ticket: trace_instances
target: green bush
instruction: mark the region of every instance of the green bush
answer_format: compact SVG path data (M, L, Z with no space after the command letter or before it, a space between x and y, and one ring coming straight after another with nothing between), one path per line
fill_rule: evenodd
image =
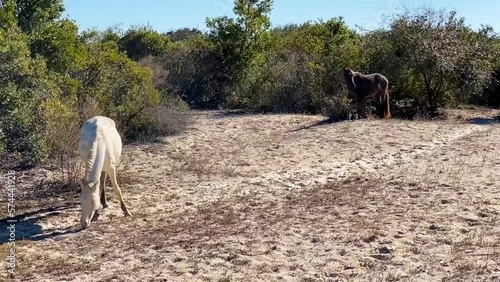
M213 53L214 46L205 36L199 35L185 40L172 43L169 47L168 51L164 54L154 59L154 64L160 66L167 73L164 77L165 81L160 90L170 95L179 97L186 101L191 108L216 108L221 105L223 97L220 90L225 86L217 83L215 76L218 71L218 62Z
M480 94L491 81L491 75L494 69L493 62L498 55L498 51L494 47L496 40L493 33L488 28L475 32L465 25L463 18L458 18L455 11L438 11L424 7L414 11L404 11L400 14L393 15L390 19L390 27L386 30L381 29L366 35L363 46L365 56L364 60L365 68L371 71L381 72L388 77L391 88L391 100L411 100L414 107L426 106L431 116L437 114L438 109L444 107L453 107L468 102L471 96Z
M49 69L59 73L68 73L74 70L80 69L86 60L86 53L85 47L78 34L78 28L75 23L68 20L62 20L48 24L37 30L31 35L30 45L32 57L39 53L46 61Z
M80 173L81 164L78 160L77 148L81 130L81 125L83 121L78 114L75 108L76 101L72 101L59 97L53 97L45 101L43 105L44 114L44 118L46 122L46 141L48 149L48 159L57 169L60 174L60 181L68 188L76 188L81 176Z
M136 26L138 27L133 27L126 31L118 40L118 44L121 51L125 51L129 58L137 61L143 58L151 55L156 56L163 54L167 50L168 44L170 40L167 36L161 35L148 26Z
M4 154L10 153L18 156L22 165L33 166L46 157L47 152L44 135L44 120L41 116L42 111L41 106L42 100L50 93L57 90L49 78L44 60L40 58L31 59L27 37L16 28L6 30L0 28L0 83L3 87L0 87L0 129L2 133L2 145Z
M76 94L81 105L80 112L83 112L83 107L89 103L96 103L96 104L101 115L107 116L115 120L119 128L123 133L126 140L133 137L139 129L133 126L141 123L136 121L144 110L160 104L161 98L159 91L155 89L152 78L152 73L150 69L145 67L140 67L136 62L132 61L125 55L119 52L117 45L113 42L96 42L87 44L88 60L82 70L75 73L74 77L80 82L80 86Z
M255 58L233 94L227 106L233 108L242 108L259 111L306 113L319 114L324 113L325 103L332 107L331 101L346 101L340 97L346 94L342 73L343 67L359 65L359 38L353 31L349 30L341 19L333 19L328 21L308 22L299 26L287 26L273 30L272 39L269 44L270 48ZM348 107L343 103L341 107Z
M60 5L60 1L55 0L42 3L32 3L28 1L7 1L5 8L0 10L0 76L0 117L0 152L3 158L19 161L21 165L30 166L36 165L47 159L58 160L68 183L74 182L76 169L70 164L75 152L81 125L86 119L96 115L105 115L115 120L123 137L124 143L165 134L173 134L181 131L187 123L179 119L186 116L185 105L169 97L166 92L158 89L161 85L155 83L157 77L153 76L155 70L147 66L139 66L138 63L128 58L126 53L120 52L118 43L133 41L138 38L129 32L120 40L113 36L118 34L108 30L102 33L91 31L84 32L80 37L75 24L68 20L57 20L54 16L59 9L55 5L43 10L46 4ZM31 9L32 4L41 9ZM166 120L173 117L171 124ZM142 42L151 43L148 38Z

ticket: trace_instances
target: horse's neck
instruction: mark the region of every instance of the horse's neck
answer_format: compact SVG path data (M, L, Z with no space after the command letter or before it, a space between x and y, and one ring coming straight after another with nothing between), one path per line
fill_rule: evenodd
M355 73L352 78L353 82L353 83L357 89L362 88L364 87L363 82L363 75L360 73Z
M102 169L104 163L105 155L105 147L104 140L98 138L94 142L92 146L91 155L90 159L87 161L86 168L86 181L89 183L95 183L99 180Z

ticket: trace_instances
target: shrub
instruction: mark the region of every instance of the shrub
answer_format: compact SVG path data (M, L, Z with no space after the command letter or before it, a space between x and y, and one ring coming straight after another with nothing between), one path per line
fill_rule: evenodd
M184 131L187 126L192 123L192 117L187 106L184 101L178 100L178 98L168 98L159 105L146 108L135 121L128 133L129 138L134 141L143 142L153 141L159 137L174 135Z
M0 83L3 87L0 87L0 130L2 134L3 153L20 160L22 166L32 166L37 164L46 157L47 151L45 141L44 129L45 125L42 116L41 101L50 93L58 90L48 76L45 62L40 58L31 59L29 50L27 37L14 28L7 30L0 28Z
M148 26L139 26L137 27L133 27L126 31L123 36L122 35L118 41L120 51L125 51L129 58L135 61L137 61L143 58L151 55L156 56L160 55L166 51L168 44L170 40L167 36L161 35Z
M468 101L472 95L478 95L491 81L491 76L493 69L492 61L498 54L493 47L494 39L490 30L486 29L476 33L466 26L463 18L457 17L455 11L435 10L425 7L415 11L405 11L390 18L390 25L388 30L378 30L366 36L364 47L367 50L365 64L369 69L378 71L386 75L393 86L391 90L391 99L400 100L409 98L413 100L415 106L427 106L431 115L437 114L437 108L455 106Z
M327 98L323 100L321 108L321 113L325 116L329 118L329 120L334 122L339 121L347 120L355 118L356 114L351 100L345 96L336 96L334 97Z
M80 135L82 121L75 110L69 106L74 106L74 101L63 101L58 98L50 98L43 105L46 123L46 131L49 161L53 163L58 169L60 181L68 188L76 188L80 177L81 164L77 152L78 143Z
M191 108L217 108L221 103L221 94L220 90L225 85L218 84L216 79L214 79L214 74L217 70L218 63L213 54L213 46L206 37L200 35L191 37L185 41L181 41L171 44L167 52L161 56L154 59L155 63L161 66L167 74L165 84L162 90L170 95L179 97L186 101Z
M153 84L151 70L145 67L141 67L132 61L123 54L118 52L118 48L114 42L97 42L88 44L89 59L84 68L76 73L75 78L82 83L76 94L80 103L79 111L82 112L84 107L90 102L97 106L98 112L115 120L119 129L123 132L125 141L139 130L133 126L141 123L135 120L139 118L142 112L146 109L160 104L161 100L161 95L155 88Z
M125 142L165 134L173 134L182 130L189 121L186 114L186 105L168 96L165 90L165 77L168 73L154 65L141 65L127 57L127 53L134 59L160 54L168 48L169 39L148 28L131 29L123 35L110 29L102 33L92 30L79 35L77 26L68 19L58 19L63 8L61 0L39 1L21 1L7 0L0 12L0 96L0 152L2 159L17 160L24 166L34 166L45 160L56 161L67 184L73 186L77 178L76 173L75 152L82 122L95 115L105 115L115 120ZM120 52L120 46L127 52Z
M326 22L321 21L316 23L308 22L299 26L288 26L276 29L272 31L273 40L268 44L272 47L255 58L246 73L244 79L240 81L227 106L233 108L244 108L260 111L306 113L317 114L324 112L325 104L329 108L336 104L331 102L346 93L342 72L343 67L359 64L359 39L355 33L348 29L341 19L333 19Z

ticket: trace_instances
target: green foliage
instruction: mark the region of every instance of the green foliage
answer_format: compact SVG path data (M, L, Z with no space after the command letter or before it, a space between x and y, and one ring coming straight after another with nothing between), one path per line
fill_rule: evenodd
M10 1L14 1L16 5L15 14L19 26L21 30L25 33L30 34L41 28L45 27L45 25L50 24L54 21L59 18L64 10L63 0L8 0Z
M50 69L59 73L65 73L69 71L79 69L83 64L86 59L86 50L78 34L78 28L71 20L61 20L46 25L34 32L31 37L31 55L41 54L46 59L49 69Z
M125 51L130 58L136 61L142 58L146 57L150 55L157 56L165 52L167 48L169 42L169 38L167 36L161 35L152 29L151 27L146 26L144 27L135 27L130 29L118 40L118 44L121 51ZM107 33L109 39L111 34Z
M8 30L0 29L0 82L1 86L0 91L0 129L3 140L2 145L4 153L15 153L19 155L23 165L33 165L46 157L46 151L43 132L44 126L43 119L40 115L41 111L41 102L46 94L57 90L48 78L44 61L39 58L31 59L29 50L27 38L16 29Z
M75 78L82 83L77 95L82 106L93 101L98 105L98 110L101 114L116 120L118 125L124 133L126 138L136 134L134 124L139 124L136 120L146 108L160 104L161 98L159 92L155 89L153 84L151 70L147 68L140 67L126 56L118 51L118 48L114 42L96 42L87 44L88 60L82 70L75 73ZM79 108L81 112L85 109Z
M214 56L214 46L204 35L197 35L185 40L172 43L169 47L168 51L155 59L155 64L158 64L165 72L165 81L162 87L165 92L181 98L194 108L209 107L217 107L219 104L220 93L218 91L221 87L214 78L219 62Z
M148 29L130 31L123 35L110 29L101 33L90 29L79 36L77 26L68 19L58 19L62 10L62 1L16 1L10 0L0 11L0 108L0 155L18 159L22 165L37 165L48 157L60 159L61 165L70 161L75 151L81 123L93 115L106 115L116 120L125 142L166 134L173 134L182 130L189 119L182 120L186 115L177 113L184 110L184 104L172 98L165 98L166 92L156 89L161 86L155 83L152 69L147 66L140 66L119 49L119 43L133 51L135 55L156 54L168 47L168 38ZM74 181L76 169L66 170ZM133 45L134 40L140 43Z
M120 40L121 37L123 36L121 31L117 28L116 27L114 28L110 27L106 29L100 34L99 33L100 39L103 42L111 41L114 42L118 44Z
M85 30L81 32L80 40L85 44L93 43L98 42L112 42L116 44L118 47L118 43L123 35L120 29L119 29L115 27L110 27L104 30L105 31L100 32L94 28Z
M425 7L415 12L405 11L404 13L395 15L391 21L390 30L386 31L380 30L367 35L364 46L367 50L365 62L369 69L385 73L391 83L397 81L397 85L393 91L395 100L406 98L413 100L413 106L420 105L426 105L433 115L439 107L451 106L466 102L473 95L480 93L489 82L493 69L492 60L496 55L492 48L492 40L490 34L473 32L465 24L463 18L457 18L455 12L436 11Z
M161 104L147 107L139 113L137 117L132 120L128 127L132 130L127 131L129 139L136 141L152 141L159 136L173 135L181 132L192 122L192 117L188 111L190 109L185 102L176 97L166 96Z
M221 88L214 92L219 94L213 98L212 105L219 105L224 104L234 89L245 76L251 63L257 56L261 52L266 49L266 44L269 39L269 31L270 23L269 14L272 8L272 0L235 0L235 4L234 11L237 17L233 19L225 16L206 20L209 29L208 38L213 45L213 57L217 62L211 71L212 79L216 81Z
M0 28L1 28L6 30L11 29L17 26L16 9L16 5L14 0L5 0L1 2L3 6L0 10Z
M326 101L334 98L342 102L345 92L343 86L343 78L340 70L344 67L358 65L360 38L353 31L349 30L341 18L327 21L309 22L299 26L297 25L274 29L271 34L272 40L268 49L253 61L246 80L239 84L237 94L232 96L230 106L256 110L279 112L323 113Z
M470 100L471 103L481 105L493 107L500 107L500 41L500 37L498 34L494 34L493 30L489 27L485 27L478 32L483 36L487 35L488 40L492 47L487 51L491 53L493 58L489 61L493 66L493 71L489 81L488 85L484 87L483 91L479 94L473 94Z
M459 79L455 83L458 88L456 99L463 103L469 101L471 97L477 97L492 86L498 85L498 80L494 75L496 70L500 70L500 42L499 38L493 31L492 27L483 27L477 32L470 30L466 30L464 36L469 47L465 56L459 63L458 75L455 77Z
M183 41L187 40L195 36L198 36L203 34L200 30L192 28L191 29L187 28L183 28L173 31L166 32L166 36L168 36L172 42Z

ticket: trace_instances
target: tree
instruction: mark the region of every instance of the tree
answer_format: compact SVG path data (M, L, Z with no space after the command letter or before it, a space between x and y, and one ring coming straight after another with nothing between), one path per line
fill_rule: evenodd
M39 29L59 18L64 10L63 0L7 0L7 2L13 1L16 5L15 15L17 19L19 26L24 33L30 34Z
M214 47L214 55L218 63L213 71L214 78L221 86L221 94L214 98L214 104L219 104L224 102L231 91L244 76L246 71L251 63L259 53L265 50L266 44L269 37L270 20L269 15L272 9L273 0L234 0L234 10L236 16L235 20L226 16L212 19L207 19L206 23L209 29L208 37Z
M490 60L494 55L491 51L491 43L488 36L478 34L465 25L464 18L459 18L455 11L435 10L424 6L414 13L407 10L400 14L396 14L391 20L389 31L377 31L377 36L367 37L378 40L376 45L372 42L365 45L369 47L380 46L382 52L371 52L372 61L381 61L377 56L386 58L385 69L390 70L392 75L392 81L397 80L400 85L405 85L407 91L406 95L415 98L419 103L426 102L432 115L439 107L458 103L464 101L474 93L479 93L489 82L493 68Z

